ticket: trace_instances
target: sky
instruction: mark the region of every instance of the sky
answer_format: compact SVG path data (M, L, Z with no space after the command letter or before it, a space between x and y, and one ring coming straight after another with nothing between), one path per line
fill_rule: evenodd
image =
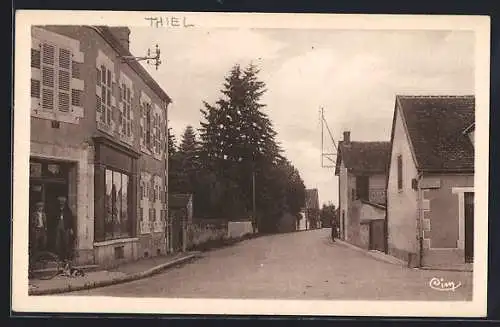
M323 151L321 147L321 127L319 111L323 106L325 118L336 142L340 141L344 131L350 131L352 141L389 141L396 94L458 95L474 93L474 33L466 31L416 31L270 29L206 28L159 30L142 27L131 27L130 50L136 56L145 55L148 48L153 49L156 43L160 46L162 63L157 70L152 66L144 66L174 101L169 107L169 124L178 139L187 125L199 128L203 100L213 104L219 97L223 81L233 64L245 66L252 62L260 68L259 78L266 83L267 91L261 101L268 106L264 109L272 121L286 156L299 171L307 188L317 188L321 204L331 202L338 205L338 179L332 168L321 168L321 154L336 151L325 130Z

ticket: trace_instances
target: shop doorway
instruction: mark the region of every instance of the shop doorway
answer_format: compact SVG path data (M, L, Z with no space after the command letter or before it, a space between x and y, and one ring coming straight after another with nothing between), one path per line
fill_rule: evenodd
M68 198L69 193L68 172L69 165L62 162L46 161L33 159L30 163L30 183L29 204L30 214L34 211L36 202L42 202L44 205L44 209L47 219L47 250L51 251L55 251L55 235L57 220L57 214L59 206L57 198L61 196Z
M465 217L465 263L472 263L474 256L474 193L470 192L464 193Z

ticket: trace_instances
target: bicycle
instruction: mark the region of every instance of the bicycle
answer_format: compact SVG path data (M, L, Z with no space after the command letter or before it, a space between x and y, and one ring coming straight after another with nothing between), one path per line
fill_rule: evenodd
M53 278L59 274L64 270L66 263L59 258L59 256L49 251L43 250L37 252L30 256L29 263L29 268L28 270L29 278L45 280L48 280Z

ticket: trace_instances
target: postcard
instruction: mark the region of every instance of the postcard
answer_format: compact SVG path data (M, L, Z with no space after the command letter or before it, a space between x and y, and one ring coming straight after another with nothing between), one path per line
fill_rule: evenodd
M237 314L265 315L482 317L486 315L487 281L490 18L486 16L291 14L20 10L16 14L15 44L12 304L15 312L68 312L171 314Z

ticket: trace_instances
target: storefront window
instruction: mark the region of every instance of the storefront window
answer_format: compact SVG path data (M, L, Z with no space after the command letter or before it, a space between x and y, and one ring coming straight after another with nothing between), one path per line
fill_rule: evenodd
M105 227L105 239L113 239L131 236L130 225L128 221L128 210L130 198L128 195L129 179L128 175L108 169L106 169L106 194Z

